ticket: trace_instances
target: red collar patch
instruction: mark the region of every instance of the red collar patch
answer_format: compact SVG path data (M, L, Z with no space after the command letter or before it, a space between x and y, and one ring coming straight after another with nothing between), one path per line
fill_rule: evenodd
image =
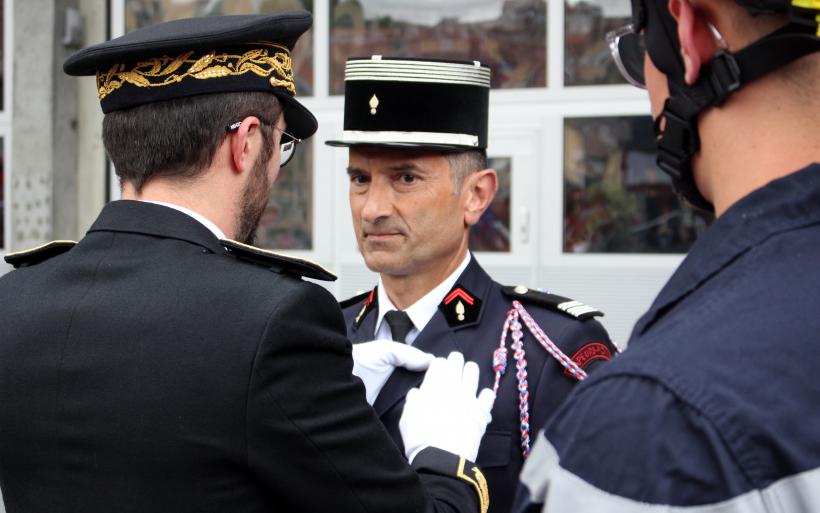
M592 362L596 360L610 360L612 356L611 350L604 344L600 342L592 342L583 346L574 353L570 358L582 369L583 369ZM566 370L564 370L564 374L570 377L574 377Z
M472 324L478 320L481 309L482 301L470 292L463 286L456 284L443 300L439 307L450 327L455 328Z
M463 289L460 287L456 287L447 295L443 301L444 305L449 305L454 299L459 298L463 299L467 303L472 306L475 302L475 299Z
M360 310L354 320L354 323L357 328L360 323L362 319L369 310L374 303L375 293L376 289L374 288L370 293L367 299L363 302Z

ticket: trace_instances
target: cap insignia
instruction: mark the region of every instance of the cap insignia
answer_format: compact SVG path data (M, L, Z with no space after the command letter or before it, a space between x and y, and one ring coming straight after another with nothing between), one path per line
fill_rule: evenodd
M143 88L169 86L190 78L201 80L243 75L253 73L261 77L271 77L270 82L273 87L282 87L292 94L295 94L291 57L287 48L278 44L267 42L258 42L259 47L251 49L241 55L224 53L217 54L213 51L197 58L193 58L195 51L189 51L173 58L166 56L144 60L138 63L130 70L123 64L114 64L107 73L99 72L96 75L99 98L103 99L126 84Z
M377 109L380 103L378 97L374 94L370 100L369 102L370 110L371 115L376 115L377 113Z

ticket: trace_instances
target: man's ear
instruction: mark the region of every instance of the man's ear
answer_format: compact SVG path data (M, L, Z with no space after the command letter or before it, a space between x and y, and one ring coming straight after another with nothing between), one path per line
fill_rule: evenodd
M668 7L671 14L676 19L682 57L685 65L685 82L690 85L696 82L703 64L709 61L718 49L718 45L709 27L709 21L706 17L707 13L702 10L696 9L689 0L669 0Z
M229 133L228 140L230 146L231 156L231 161L234 172L241 174L252 166L253 162L253 142L251 138L254 133L259 130L260 121L254 116L250 116L245 118L237 129Z
M463 187L463 193L467 194L465 206L465 222L467 226L471 226L475 225L491 203L498 188L498 181L495 169L487 168L473 173L466 178Z

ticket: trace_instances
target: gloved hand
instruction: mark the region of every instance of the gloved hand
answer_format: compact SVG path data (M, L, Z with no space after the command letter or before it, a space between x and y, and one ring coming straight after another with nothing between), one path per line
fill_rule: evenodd
M431 446L456 454L474 462L487 425L491 419L491 410L496 396L491 389L485 389L476 397L479 380L479 368L473 361L465 364L462 353L452 352L447 359L436 358L431 364L420 387L411 389L408 393L399 425L405 448L405 453L410 462L425 447Z
M367 402L372 405L385 383L396 367L403 367L413 371L425 371L434 359L433 355L422 351L406 344L387 340L377 340L352 345L352 357L354 361L353 374L359 377L365 385Z

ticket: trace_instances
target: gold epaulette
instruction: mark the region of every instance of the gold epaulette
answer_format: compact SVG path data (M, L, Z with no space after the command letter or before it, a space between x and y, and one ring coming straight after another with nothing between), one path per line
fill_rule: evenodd
M308 260L282 254L272 251L259 248L236 241L226 239L220 241L227 254L233 256L238 259L269 268L274 267L293 274L323 281L335 281L337 277L318 263Z
M64 253L73 248L77 243L76 241L66 240L55 240L31 249L9 253L5 256L4 260L15 268L26 267L32 266Z

